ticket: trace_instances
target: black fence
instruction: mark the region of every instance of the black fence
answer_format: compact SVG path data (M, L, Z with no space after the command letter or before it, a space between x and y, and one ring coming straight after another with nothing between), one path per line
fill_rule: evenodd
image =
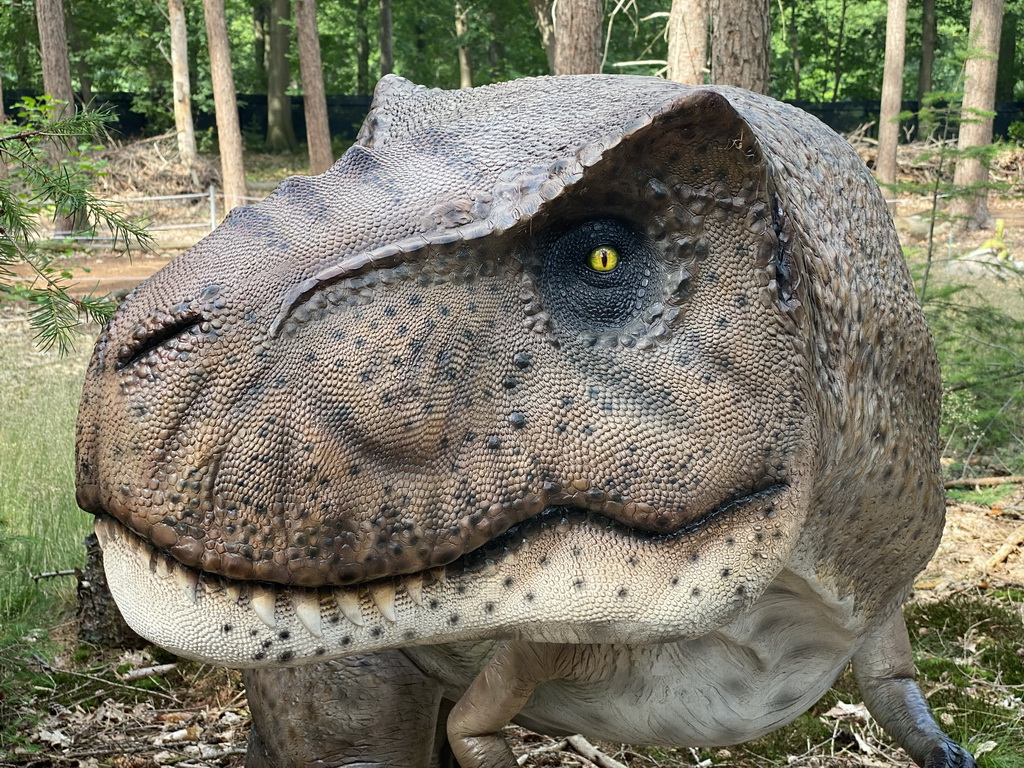
M868 136L877 137L879 101L843 101L832 103L801 102L791 102L817 117L839 133L849 133L869 123L874 123L867 131ZM370 96L327 95L329 128L334 139L353 140L370 106ZM125 138L142 137L156 133L146 114L134 109L135 95L128 93L96 94L94 103L108 105L116 116L111 131ZM238 94L240 122L243 131L251 141L265 137L267 126L267 96L263 94ZM995 137L1008 138L1008 129L1012 123L1024 120L1024 101L997 104L994 125ZM302 96L291 96L293 123L299 141L305 141L305 121ZM203 131L216 125L213 112L195 110L196 130ZM9 115L14 104L24 96L37 94L19 91L4 91L5 106ZM903 127L912 138L919 138L919 132L916 117L903 122ZM904 112L917 112L919 105L916 101L904 101L902 107ZM949 135L956 135L955 126L950 126Z
M880 101L841 101L833 103L824 103L797 101L790 102L817 117L834 130L840 133L848 134L867 124L872 124L865 134L877 139L878 119L880 108ZM996 104L993 131L995 137L1006 139L1010 137L1008 131L1011 124L1018 121L1024 121L1024 102L1009 102ZM912 139L920 138L917 116L901 121L901 126ZM916 101L903 101L901 108L901 112L917 113L921 104ZM950 136L956 136L957 132L955 124L949 126L949 131L941 121L931 132L946 133ZM935 105L936 112L942 114L942 104ZM951 116L954 121L959 119L958 111Z
M160 129L154 129L150 124L150 119L144 112L135 110L135 94L118 92L105 94L94 94L93 105L108 107L113 112L114 120L108 127L111 133L121 138L139 138L154 134ZM327 104L329 128L333 137L348 140L354 139L370 105L371 96L327 95ZM267 96L263 94L237 94L240 124L245 135L262 138L267 132ZM304 108L302 96L291 96L293 123L298 141L305 141L306 133ZM204 131L215 126L215 115L211 112L193 109L196 131ZM25 96L39 96L32 91L4 91L4 105L8 115L12 114L14 105Z

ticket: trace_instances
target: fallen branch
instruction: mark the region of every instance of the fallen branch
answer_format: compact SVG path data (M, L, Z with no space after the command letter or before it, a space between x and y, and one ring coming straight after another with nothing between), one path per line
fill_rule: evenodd
M124 684L104 677L53 666L40 657L34 656L36 663L45 671L52 674L62 674L89 680L106 685L128 690L134 693L160 697L179 705L182 703L174 696L158 691L142 689L134 686Z
M528 760L539 755L554 752L559 752L565 749L568 743L566 739L563 739L554 743L540 747L522 755L516 759L519 766L524 765Z
M65 569L56 571L44 572L37 574L33 574L32 577L33 581L61 576L76 575L78 571L75 569Z
M945 489L978 486L996 486L1004 484L1019 484L1024 483L1024 475L1010 475L1012 476L976 478L961 478L945 481L943 485Z
M177 668L176 663L168 663L129 670L119 676L122 681L129 682L146 678L153 676L162 676L171 671Z
M566 740L570 746L583 757L591 761L602 768L629 768L605 754L589 742L583 736L578 735L568 736Z
M1007 560L1012 553L1018 548L1024 545L1024 523L1012 531L1004 543L986 563L986 568L990 569L997 567Z

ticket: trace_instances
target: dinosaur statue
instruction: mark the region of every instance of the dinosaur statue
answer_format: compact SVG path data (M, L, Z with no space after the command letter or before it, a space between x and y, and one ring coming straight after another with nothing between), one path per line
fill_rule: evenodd
M500 731L511 719L537 730L633 743L702 746L734 744L777 729L814 705L851 661L868 709L922 767L967 768L975 760L938 728L917 685L901 606L942 535L944 507L936 453L940 384L936 360L889 215L868 171L842 139L800 110L736 88L690 88L652 78L586 76L530 79L448 93L385 77L356 143L324 176L287 179L264 203L235 209L215 232L131 293L103 333L87 373L78 428L78 503L95 516L112 591L127 620L139 633L181 655L244 669L255 724L247 765L432 766L453 758L463 767L517 765Z

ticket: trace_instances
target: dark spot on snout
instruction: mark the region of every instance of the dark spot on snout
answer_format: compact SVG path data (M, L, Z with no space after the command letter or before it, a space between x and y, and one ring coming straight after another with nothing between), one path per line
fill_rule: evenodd
M518 351L513 357L513 363L516 368L522 370L528 369L532 363L532 358L530 354L524 351Z

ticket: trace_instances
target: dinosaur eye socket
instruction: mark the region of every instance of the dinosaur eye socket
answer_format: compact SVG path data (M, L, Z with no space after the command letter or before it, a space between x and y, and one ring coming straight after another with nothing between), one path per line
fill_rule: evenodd
M589 330L622 327L638 317L644 308L659 296L662 270L655 250L642 233L629 223L608 217L592 219L569 224L540 233L536 246L540 262L540 284L546 306L554 321L567 330Z
M617 268L619 261L619 254L613 247L603 245L591 250L587 261L589 268L597 272L605 273L613 271Z

